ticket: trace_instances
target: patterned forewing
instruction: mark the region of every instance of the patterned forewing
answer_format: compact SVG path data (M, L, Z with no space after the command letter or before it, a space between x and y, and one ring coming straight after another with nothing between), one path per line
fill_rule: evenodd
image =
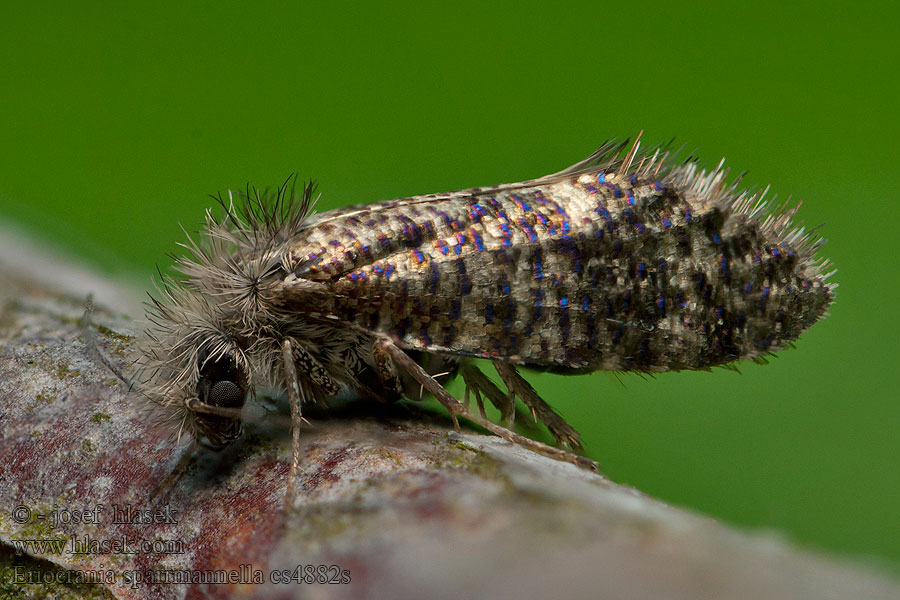
M488 358L503 358L522 364L574 370L615 369L659 370L703 367L761 353L795 337L819 316L804 296L804 273L797 271L791 249L765 237L755 221L742 214L729 215L718 204L664 180L594 171L557 179L465 191L442 196L423 196L322 214L299 237L289 253L295 276L329 283L334 294L334 315L367 330L390 335L404 347Z

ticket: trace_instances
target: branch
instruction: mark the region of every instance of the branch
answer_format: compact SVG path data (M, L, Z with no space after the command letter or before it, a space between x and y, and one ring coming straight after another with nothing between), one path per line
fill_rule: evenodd
M776 538L736 532L711 520L665 504L575 466L550 460L491 436L454 432L449 418L425 414L406 406L382 408L354 405L314 419L300 434L305 460L300 466L295 509L284 510L285 488L290 462L290 433L283 415L260 415L240 441L220 453L204 451L191 463L189 445L175 442L145 417L142 400L91 357L78 323L87 291L93 286L98 305L111 304L97 289L122 291L103 280L78 278L67 293L6 266L0 270L0 396L0 542L7 547L7 565L0 580L0 596L15 573L52 573L58 580L94 574L108 579L100 588L119 598L222 597L234 595L340 598L552 598L898 598L900 583L881 574L802 551ZM100 309L95 316L99 345L106 354L127 367L133 325L116 310ZM233 576L248 585L138 583L153 574L175 580ZM87 273L53 258L39 269L45 281L54 281L54 273ZM64 540L64 548L30 544L35 540ZM101 591L90 588L67 588L74 597ZM9 554L16 547L39 562Z

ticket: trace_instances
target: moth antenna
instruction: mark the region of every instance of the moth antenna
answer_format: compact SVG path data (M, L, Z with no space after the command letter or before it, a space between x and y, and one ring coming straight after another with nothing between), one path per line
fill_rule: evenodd
M151 504L164 493L168 493L187 471L189 467L195 463L199 456L200 446L195 440L184 454L170 474L162 481L150 495L150 502Z
M98 340L94 328L94 324L92 318L92 314L94 310L93 298L93 294L89 294L86 300L84 311L79 324L81 330L85 340L85 344L87 349L90 354L110 370L115 376L127 386L128 391L142 391L140 386L125 373L99 346Z

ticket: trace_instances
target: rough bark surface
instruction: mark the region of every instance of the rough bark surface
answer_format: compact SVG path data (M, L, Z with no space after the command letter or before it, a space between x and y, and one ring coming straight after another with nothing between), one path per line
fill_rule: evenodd
M0 539L6 554L0 557L0 592L53 596L139 598L459 598L900 598L900 582L867 569L800 550L774 537L742 533L661 502L572 465L556 462L489 436L453 431L448 420L403 406L386 409L353 406L313 419L301 436L305 456L294 507L285 509L285 488L290 456L290 436L283 415L258 412L243 439L221 453L204 452L176 478L171 477L190 448L147 419L141 399L91 356L78 322L88 290L117 311L99 310L94 317L100 348L115 360L126 365L134 325L118 311L135 309L126 292L101 294L116 287L52 258L31 270L38 251L8 237L0 245L7 264L0 265ZM167 571L170 577L240 576L242 585L137 583L136 578ZM69 581L90 572L115 580L99 586L11 583L17 575ZM97 523L52 523L53 510L60 516L86 510ZM24 540L66 540L62 550L22 546ZM129 506L146 522L115 523L116 511ZM102 553L89 540L125 545ZM283 572L301 582L272 583ZM349 583L317 583L323 579L343 580L349 574ZM30 556L13 556L17 545ZM83 545L73 553L72 537ZM322 571L303 569L324 564Z

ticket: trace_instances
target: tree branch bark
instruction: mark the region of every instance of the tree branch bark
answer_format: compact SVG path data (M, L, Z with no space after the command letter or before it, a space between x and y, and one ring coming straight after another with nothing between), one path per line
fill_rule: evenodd
M449 419L409 408L352 406L314 419L300 436L306 458L299 471L296 508L284 510L291 440L284 416L266 416L249 425L244 439L220 453L204 452L174 479L190 448L148 420L142 400L89 355L78 321L88 290L104 308L94 314L100 347L116 360L127 363L134 325L120 314L135 309L127 291L51 256L40 263L40 282L32 275L38 249L15 242L15 250L0 246L8 264L0 266L0 537L9 555L0 592L17 573L56 573L57 580L95 573L112 580L99 587L118 598L227 597L426 598L899 598L898 581L862 567L802 551L775 537L739 532L568 464L553 461L490 436L454 432ZM242 585L146 583L153 574L178 580L207 577L241 578ZM16 547L44 563L9 557ZM41 540L65 540L62 549L34 544ZM75 598L100 590L65 587Z

